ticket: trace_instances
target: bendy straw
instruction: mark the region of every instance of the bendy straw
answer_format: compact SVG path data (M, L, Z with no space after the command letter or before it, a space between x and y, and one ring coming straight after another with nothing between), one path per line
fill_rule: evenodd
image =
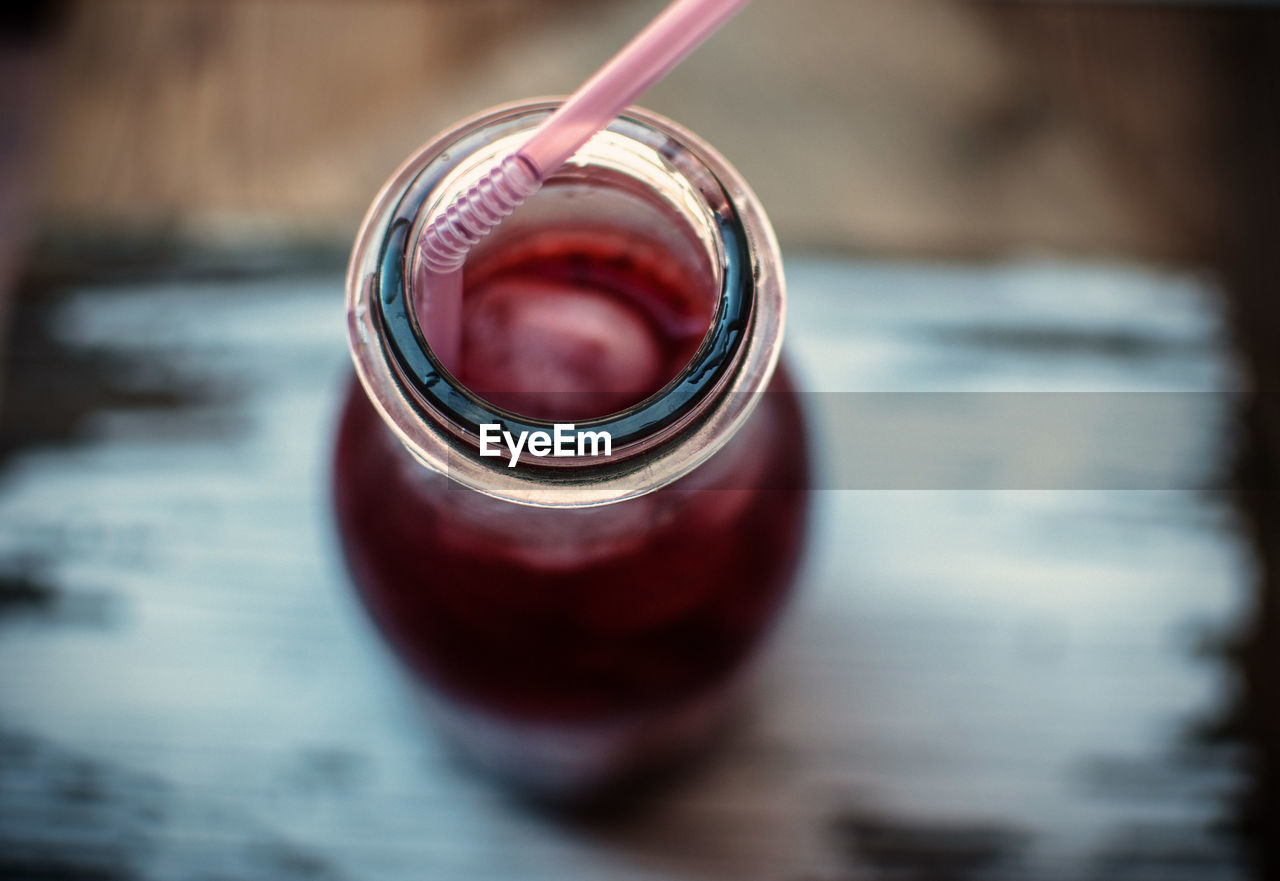
M459 363L461 340L461 270L468 251L532 194L596 133L608 125L636 97L675 66L749 1L745 0L675 0L536 129L524 145L506 157L429 224L419 240L420 255L427 272L428 294L423 328L429 345L446 368L455 369Z

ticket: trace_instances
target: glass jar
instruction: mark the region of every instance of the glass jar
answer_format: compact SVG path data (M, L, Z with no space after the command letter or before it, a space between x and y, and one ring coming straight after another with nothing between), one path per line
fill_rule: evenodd
M415 243L425 225L523 140L557 105L543 101L500 108L458 125L410 157L377 197L357 237L347 281L348 328L356 371L338 431L333 475L337 521L352 578L374 621L414 676L439 725L465 753L506 778L542 794L580 797L668 763L704 741L725 717L741 679L792 586L805 529L809 472L804 427L794 391L779 361L785 295L778 247L759 203L735 171L698 137L655 115L631 109L595 138L469 255L464 277L464 357L454 376L425 342L419 321L433 294ZM555 432L559 423L611 441L564 447L572 455L511 454L515 437ZM512 439L496 456L487 440L503 432Z

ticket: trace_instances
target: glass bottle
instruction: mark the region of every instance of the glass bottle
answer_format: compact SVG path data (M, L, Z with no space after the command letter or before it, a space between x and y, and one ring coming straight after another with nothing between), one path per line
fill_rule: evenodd
M410 157L377 197L357 238L347 280L348 329L357 377L348 394L335 446L334 491L338 527L353 580L374 621L416 680L433 716L451 740L481 765L540 795L586 796L669 763L709 738L731 707L740 681L791 589L805 530L809 473L804 425L790 380L778 364L785 298L780 258L771 228L756 198L726 161L694 135L655 115L631 109L598 135L469 255L464 282L464 356L455 377L436 360L418 324L432 296L414 244L426 224L520 142L556 105L545 101L497 108L451 129ZM553 434L556 423L609 434L610 444L566 444L567 456L480 455L484 428Z

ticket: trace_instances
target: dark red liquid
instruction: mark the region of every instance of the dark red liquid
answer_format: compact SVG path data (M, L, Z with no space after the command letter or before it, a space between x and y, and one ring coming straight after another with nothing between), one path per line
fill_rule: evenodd
M643 400L676 376L691 359L708 330L714 306L714 292L688 279L656 245L608 231L558 231L525 237L468 267L464 300L464 355L460 379L472 390L497 406L528 416L545 419L584 419L619 411Z
M417 676L446 698L500 718L583 723L630 717L695 699L720 687L759 644L789 590L804 531L808 467L802 420L786 372L781 370L746 427L694 476L638 499L592 509L525 508L462 489L417 464L384 426L354 382L339 427L335 467L336 508L346 556L362 597L379 627ZM687 362L706 329L710 307L701 293L685 289L652 248L568 235L532 240L468 274L463 380L492 402L544 418L591 416L635 403L657 390ZM719 470L732 482L694 490L695 480Z

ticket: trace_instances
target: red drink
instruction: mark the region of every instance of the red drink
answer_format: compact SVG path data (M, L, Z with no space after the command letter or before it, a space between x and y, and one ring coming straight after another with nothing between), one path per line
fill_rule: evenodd
M786 377L778 376L749 424L717 457L748 459L754 475L736 475L729 488L683 489L680 482L646 496L602 508L564 510L517 507L448 485L447 478L426 472L386 429L357 385L349 395L337 446L336 494L339 523L358 587L380 627L414 671L458 700L501 715L531 719L593 721L666 707L721 686L758 643L790 583L803 528L806 466L803 425ZM544 418L585 418L609 411L586 412L594 404L634 403L663 386L688 359L701 337L683 332L686 297L646 266L622 264L579 240L486 270L466 293L467 358L464 375L486 379L494 401L537 403ZM575 312L594 299L619 311L608 315L628 351L593 351L599 327L574 334ZM566 362L548 364L554 332L540 334L543 349L521 352L546 314L539 308L560 313ZM512 387L521 376L559 375L558 389ZM623 366L642 369L642 386L618 369ZM484 355L495 349L508 356L496 365ZM611 381L602 388L589 387L601 375Z
M510 473L538 488L537 505L514 503L507 464L478 460L458 422L426 425L439 410L422 403L450 378L402 356L404 326L394 347L387 342L398 305L419 297L398 274L397 245L379 247L366 231L397 228L372 212L353 262L354 316L370 323L352 334L365 385L377 390L378 411L357 383L349 391L335 450L335 502L345 553L360 595L381 631L422 685L438 717L463 748L497 771L546 793L579 795L675 756L705 737L723 714L732 686L773 623L792 582L806 520L808 468L804 427L791 384L781 368L765 391L758 383L776 356L781 291L767 264L733 251L717 269L700 239L644 204L627 213L568 186L550 196L552 222L513 222L469 259L464 286L462 362L455 382L480 398L487 413L554 422L629 419L640 427L615 461L578 465L523 459ZM464 472L425 467L404 445L462 458ZM584 507L572 494L608 487L613 503ZM659 219L652 235L613 218ZM571 217L585 203L603 219ZM362 303L383 308L379 325ZM576 471L569 484L551 474Z

